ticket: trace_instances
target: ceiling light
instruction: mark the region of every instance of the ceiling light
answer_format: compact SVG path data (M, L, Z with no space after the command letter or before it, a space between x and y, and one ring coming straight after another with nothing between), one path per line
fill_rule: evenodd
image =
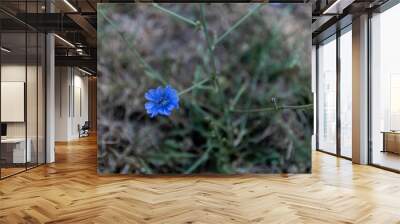
M3 51L7 53L10 53L12 51L6 48L2 47L0 48L2 52Z
M78 67L78 71L79 70L84 73L90 76L93 75L87 71L82 69Z
M78 10L67 0L63 0L65 4L67 4L74 12L78 12Z
M53 35L68 45L73 48L75 48L75 45L74 45L70 42L60 36L56 34Z

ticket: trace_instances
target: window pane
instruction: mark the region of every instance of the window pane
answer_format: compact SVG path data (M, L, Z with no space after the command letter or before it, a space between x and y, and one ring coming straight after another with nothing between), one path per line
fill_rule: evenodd
M400 65L398 55L400 51L400 31L398 28L398 23L400 20L400 5L397 5L392 8L380 14L376 14L372 19L372 75L371 79L372 95L371 103L372 129L372 162L376 164L394 169L400 170L400 114L399 108L400 83Z
M318 114L319 121L318 122L319 131L318 136L318 148L321 150L333 153L336 153L336 42L334 38L333 40L325 44L319 46L318 51L318 105L319 109Z
M341 155L347 157L352 158L352 34L351 30L341 35L340 40L340 70L341 68L340 77L340 110L341 132Z

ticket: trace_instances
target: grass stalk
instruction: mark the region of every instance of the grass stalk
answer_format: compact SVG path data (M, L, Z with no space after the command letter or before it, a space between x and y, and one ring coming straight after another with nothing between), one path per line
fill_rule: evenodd
M198 167L206 161L207 161L207 160L209 156L209 154L213 148L214 147L208 146L207 149L196 162L185 171L184 174L189 174L196 170Z
M221 41L238 27L248 18L261 8L264 4L260 3L258 3L258 4L251 9L250 9L248 13L243 16L236 22L226 31L219 37L216 39L212 46L212 49L214 49L217 44L221 42Z
M207 47L210 59L211 69L211 78L213 79L217 94L218 93L220 92L220 88L219 83L217 77L217 71L215 58L214 51L212 47L212 42L209 35L207 22L205 17L205 13L204 4L201 4L200 7L200 24L203 31L204 36L206 40Z
M292 110L305 109L311 109L313 108L313 104L304 104L306 105L302 105L284 106L278 106L262 108L252 109L231 109L231 112L254 113L261 112L274 111L292 109Z
M194 84L191 86L179 92L178 95L180 96L186 93L191 91L196 88L200 87L204 84L211 80L211 78L207 78L203 80Z
M163 7L156 3L152 3L153 6L161 11L162 11L170 15L179 20L189 24L195 27L198 27L199 25L199 23L192 20L176 13L170 10Z

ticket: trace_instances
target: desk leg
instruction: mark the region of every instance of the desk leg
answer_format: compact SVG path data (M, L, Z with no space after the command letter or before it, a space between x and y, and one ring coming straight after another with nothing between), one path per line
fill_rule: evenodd
M383 150L380 152L386 152L386 134L385 133L381 133L383 134Z

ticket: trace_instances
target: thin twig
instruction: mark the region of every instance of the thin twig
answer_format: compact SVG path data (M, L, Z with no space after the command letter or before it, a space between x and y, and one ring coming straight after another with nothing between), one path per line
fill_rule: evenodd
M199 25L199 23L192 20L176 13L170 10L163 7L156 3L152 3L153 6L158 9L176 18L177 19L187 23L193 26L198 27Z
M229 111L234 112L252 113L260 112L273 111L289 109L294 109L292 110L301 109L309 109L313 108L313 104L307 104L305 105L287 106L269 107L265 108L249 109L232 109Z
M126 43L128 46L128 47L132 52L139 60L140 64L144 67L144 69L151 73L153 77L157 79L164 84L166 84L166 82L159 73L155 70L147 63L136 49L132 41L128 41L123 32L119 31L118 26L104 13L102 9L99 9L99 12L104 18L112 27Z
M248 18L255 12L259 10L264 4L260 3L254 7L246 14L242 17L233 25L224 33L219 37L216 40L213 44L212 47L214 49L216 45L220 42L233 31L239 26Z
M179 96L191 91L192 90L196 88L201 86L207 82L211 80L211 78L207 78L203 80L194 84L188 88L187 88L183 90L178 93Z

